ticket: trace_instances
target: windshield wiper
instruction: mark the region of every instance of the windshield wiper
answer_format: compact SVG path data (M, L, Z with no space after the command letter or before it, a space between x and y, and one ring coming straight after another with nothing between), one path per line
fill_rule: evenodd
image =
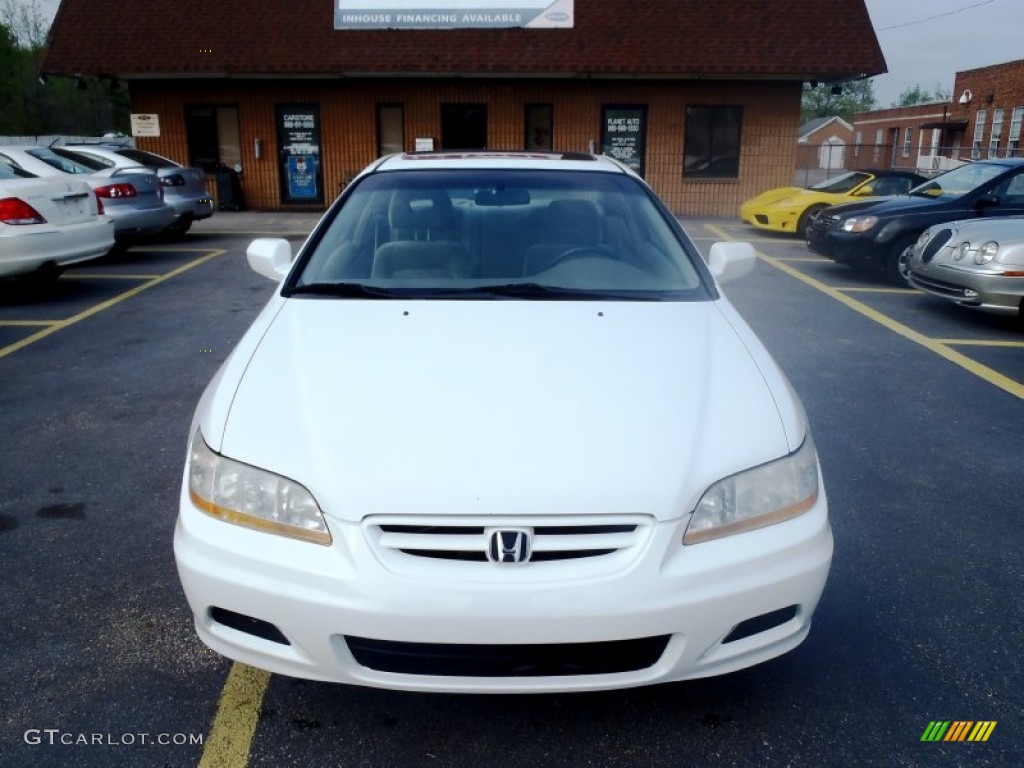
M666 291L653 291L649 290L629 291L573 288L530 282L491 284L449 291L443 298L485 298L539 300L579 300L584 301L618 299L641 300L660 300L665 298Z
M582 301L617 300L658 301L678 292L657 290L623 291L597 289L583 289L554 286L531 282L524 282L461 287L421 287L405 285L401 287L387 288L352 282L330 283L323 282L296 286L286 291L285 296L317 296L345 298L383 299L482 300L578 300Z
M330 283L322 282L295 286L285 292L285 296L299 296L303 295L316 296L326 296L344 298L395 299L410 298L409 289L389 289L348 282L342 283Z

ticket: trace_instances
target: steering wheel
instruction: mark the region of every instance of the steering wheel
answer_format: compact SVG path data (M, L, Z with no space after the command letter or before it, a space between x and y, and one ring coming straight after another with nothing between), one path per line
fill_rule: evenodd
M555 256L548 267L551 268L584 253L598 254L612 258L615 258L615 251L608 246L601 244L591 244L571 247Z

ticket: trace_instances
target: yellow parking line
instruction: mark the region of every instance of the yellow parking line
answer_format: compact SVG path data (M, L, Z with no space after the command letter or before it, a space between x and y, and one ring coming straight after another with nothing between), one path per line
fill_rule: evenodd
M1024 341L993 340L977 339L936 339L937 342L953 346L972 346L991 347L1014 348L1024 348Z
M113 273L109 274L95 273L74 273L67 273L61 276L61 280L94 279L131 280L145 280L152 279L162 276L159 274L125 274Z
M247 764L253 738L258 722L265 693L269 682L270 673L236 662L232 666L220 698L210 732L204 742L203 752L198 768L244 768Z
M828 259L817 257L779 257L779 261L792 262L824 263L834 263Z
M93 306L71 317L53 324L21 340L0 349L0 358L7 356L50 335L99 313L146 290L181 274L225 253L224 249L211 250L204 249L205 256L193 260L173 270L132 288L108 300Z
M771 256L758 252L759 258L776 268L839 302L897 334L923 347L969 372L1019 398L1024 400L1024 384L1015 380L964 355L938 340L926 336L847 295L841 290L833 288L785 263ZM723 239L731 239L728 234L712 225L704 225L711 231Z
M64 321L56 320L0 320L0 327L28 327L49 326L58 324Z
M923 295L915 289L893 288L867 287L836 287L833 289L847 293L856 292L863 293L893 294L912 295Z
M136 246L131 248L132 253L140 252L143 253L207 253L211 250L210 248L181 246L182 247L168 246L154 246Z

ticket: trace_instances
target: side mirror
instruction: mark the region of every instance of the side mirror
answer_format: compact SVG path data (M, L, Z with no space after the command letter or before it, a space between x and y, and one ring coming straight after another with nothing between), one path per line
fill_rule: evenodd
M711 248L708 262L712 274L719 283L726 283L744 276L752 272L756 264L756 254L752 244L745 242L715 242Z
M865 186L858 188L853 194L854 197L870 197L875 195L875 191L871 185L865 185Z
M986 208L997 207L1001 205L1001 201L999 197L993 194L987 194L979 197L975 202L975 207L980 210Z
M247 260L250 267L257 273L278 282L286 276L291 266L292 258L291 244L286 240L274 238L260 238L251 242L246 251Z

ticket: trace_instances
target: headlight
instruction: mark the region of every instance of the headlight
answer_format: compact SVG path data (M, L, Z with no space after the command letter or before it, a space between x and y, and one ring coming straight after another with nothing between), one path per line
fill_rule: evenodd
M683 538L683 544L695 544L763 527L796 517L811 508L818 498L818 462L812 439L809 434L800 449L786 457L737 474L717 482L707 490L695 508Z
M989 262L993 260L998 252L999 246L998 242L990 241L980 247L975 256L975 263L981 265Z
M970 251L971 247L969 242L965 241L955 248L953 254L953 258L958 261L962 260Z
M304 487L284 477L215 454L205 443L197 429L190 448L188 471L189 496L195 506L210 515L224 521L262 531L326 545L330 544L332 539L317 503Z
M877 224L878 220L877 216L864 216L862 217L852 217L843 221L841 227L843 231L853 233L862 233L868 231Z

